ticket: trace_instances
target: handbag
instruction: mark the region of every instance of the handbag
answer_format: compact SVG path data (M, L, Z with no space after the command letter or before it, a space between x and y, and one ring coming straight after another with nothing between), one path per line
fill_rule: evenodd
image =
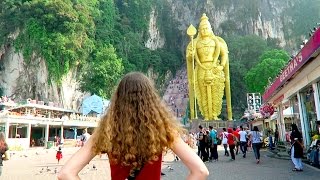
M289 151L287 151L289 156L291 157L291 151L293 147L294 144L292 144L288 150Z
M7 151L2 155L2 159L5 161L10 159L10 155L8 151Z
M217 138L217 145L221 145L222 141L220 138Z

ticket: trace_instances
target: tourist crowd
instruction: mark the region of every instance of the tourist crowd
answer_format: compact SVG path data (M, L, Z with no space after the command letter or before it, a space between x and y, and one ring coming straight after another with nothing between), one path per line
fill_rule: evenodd
M260 162L260 149L262 146L262 134L259 132L258 127L255 126L252 131L247 128L240 126L236 128L223 128L220 133L211 126L209 128L205 128L200 125L199 130L195 136L196 141L198 148L198 154L204 162L209 161L218 161L219 157L218 158L217 146L222 145L225 151L224 154L226 156L231 156L230 161L234 161L236 156L241 152L244 159L246 156L248 149L252 149L255 155L256 163L259 164Z

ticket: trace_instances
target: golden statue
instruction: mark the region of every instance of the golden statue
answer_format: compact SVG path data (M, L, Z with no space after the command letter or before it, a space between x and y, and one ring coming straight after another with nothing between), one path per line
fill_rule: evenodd
M221 113L224 91L226 96L228 120L232 120L231 97L230 87L229 68L228 48L226 43L222 38L215 36L213 32L207 16L203 14L200 21L199 28L199 32L196 38L193 38L196 33L196 30L191 24L186 33L191 37L191 42L188 44L186 52L188 81L189 87L190 111L191 115L191 119L197 118L197 104L199 109L205 120L218 120L218 117Z

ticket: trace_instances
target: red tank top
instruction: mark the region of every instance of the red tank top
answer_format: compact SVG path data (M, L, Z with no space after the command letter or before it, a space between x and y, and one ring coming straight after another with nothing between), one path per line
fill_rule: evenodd
M151 163L146 163L136 178L136 180L160 180L161 176L161 172L162 154L158 159L157 161L152 161L152 165ZM114 180L125 180L129 175L131 167L127 166L123 166L118 164L113 164L110 162L111 175L111 179Z

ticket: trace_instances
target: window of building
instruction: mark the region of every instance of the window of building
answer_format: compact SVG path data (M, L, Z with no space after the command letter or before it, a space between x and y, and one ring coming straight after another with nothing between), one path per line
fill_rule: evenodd
M309 87L303 90L301 94L302 98L302 106L304 109L306 113L306 117L308 128L310 133L309 134L311 138L317 130L317 125L316 120L317 122L316 110L315 105L314 92L312 86L309 86Z
M292 123L296 124L299 130L302 130L301 125L300 113L302 113L299 110L299 104L297 96L296 95L294 96L290 99L290 106L292 109Z
M9 131L9 138L26 138L27 136L27 125L21 124L12 124L11 126L10 124Z
M282 104L283 110L282 115L283 115L285 131L288 132L292 131L291 130L291 126L292 124L296 124L299 130L301 130L301 124L298 100L296 95L292 97L288 101Z

